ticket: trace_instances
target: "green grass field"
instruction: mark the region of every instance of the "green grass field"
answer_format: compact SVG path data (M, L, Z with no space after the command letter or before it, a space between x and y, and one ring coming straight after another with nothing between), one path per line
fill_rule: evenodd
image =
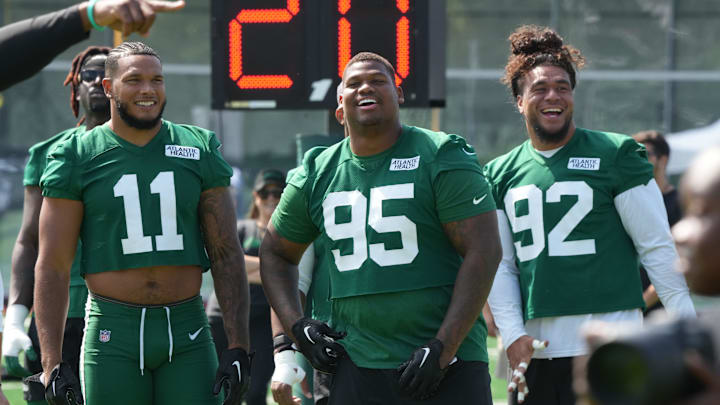
M505 404L507 400L507 394L506 390L507 384L504 380L494 378L494 370L496 365L497 355L497 342L495 338L488 338L488 349L490 356L490 374L492 378L491 387L494 401L496 405ZM25 405L26 403L23 399L22 384L17 380L7 380L2 382L2 389L9 401L11 405ZM272 395L268 395L268 404L273 404Z

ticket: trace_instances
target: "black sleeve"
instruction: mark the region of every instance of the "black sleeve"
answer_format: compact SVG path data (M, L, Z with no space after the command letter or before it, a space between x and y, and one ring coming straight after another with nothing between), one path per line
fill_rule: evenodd
M65 9L23 20L14 23L0 28L0 60L4 61L0 66L0 91L4 90L13 85L34 75L48 64L59 54L76 43L89 37L89 32L85 32L76 4Z

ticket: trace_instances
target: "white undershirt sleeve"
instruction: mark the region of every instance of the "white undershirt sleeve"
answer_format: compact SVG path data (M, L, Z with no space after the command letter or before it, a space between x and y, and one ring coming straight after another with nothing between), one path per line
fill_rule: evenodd
M314 270L315 263L314 244L311 243L304 252L298 265L299 274L298 285L299 290L303 292L307 296L310 286L312 282L312 278Z
M626 231L633 241L641 262L647 272L651 282L654 286L662 303L670 314L677 317L695 317L696 315L684 277L675 270L676 252L674 243L670 231L665 208L661 193L654 179L646 185L640 185L630 189L616 196L614 200L615 206Z
M517 339L527 334L524 327L524 322L519 277L519 272L515 263L515 250L508 220L503 210L497 210L498 227L503 253L488 300L496 324L500 331L505 347L509 347Z

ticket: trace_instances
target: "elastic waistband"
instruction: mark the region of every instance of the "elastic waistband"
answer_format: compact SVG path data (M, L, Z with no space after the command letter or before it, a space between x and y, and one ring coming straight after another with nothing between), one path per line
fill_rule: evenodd
M172 308L173 307L182 306L180 305L191 303L197 300L202 300L202 296L198 295L188 298L184 300L166 304L159 304L147 305L131 303L126 302L107 297L94 293L90 290L89 294L92 299L105 302L124 306L137 309L147 308L148 309L156 309L168 307Z

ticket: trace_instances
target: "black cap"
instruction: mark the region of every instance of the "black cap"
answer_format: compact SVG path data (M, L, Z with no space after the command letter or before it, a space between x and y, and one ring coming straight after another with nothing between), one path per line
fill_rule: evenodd
M282 188L286 187L285 186L285 175L281 171L274 169L265 169L260 171L256 177L254 184L253 190L258 191L262 189L269 184L274 184Z

